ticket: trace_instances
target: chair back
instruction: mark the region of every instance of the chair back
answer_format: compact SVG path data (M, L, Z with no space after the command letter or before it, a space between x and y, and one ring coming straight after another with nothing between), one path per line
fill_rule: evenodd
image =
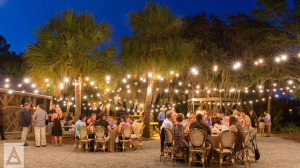
M106 134L106 129L102 126L96 126L95 128L94 135L95 133L95 138L105 138Z
M65 132L64 124L62 120L60 120L60 121L62 132Z
M243 148L248 148L249 146L249 142L248 144L249 140L249 137L253 130L250 130L246 132L243 136Z
M198 147L205 148L205 144L207 135L203 130L195 128L195 129L190 130L189 137L189 143L191 148L196 147Z
M169 128L165 128L164 132L165 136L165 139L166 143L171 144L175 143L174 142L174 134Z
M122 131L123 131L122 135L123 133L123 138L130 138L132 133L132 127L131 126L128 126L124 127Z
M82 126L78 126L78 129L77 127L79 134L81 140L81 137L88 137L88 129L85 127L81 125Z
M223 131L219 134L218 138L219 142L219 146L221 150L222 152L224 148L229 149L233 150L232 149L234 148L236 133L234 131L230 130L225 130L227 131Z

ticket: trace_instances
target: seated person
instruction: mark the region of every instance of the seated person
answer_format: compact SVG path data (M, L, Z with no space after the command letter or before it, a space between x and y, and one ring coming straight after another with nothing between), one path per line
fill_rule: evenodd
M86 119L86 115L85 114L81 114L79 117L79 120L76 122L74 127L75 129L76 138L79 138L78 126L82 126L80 125L86 126L86 122L85 124Z
M182 124L183 118L184 120L184 115L181 113L180 113L176 115L176 123L172 125L172 130L174 134L175 139L174 140L175 143L174 144L175 148L178 148L187 147L188 145L183 138L185 137L185 132L184 134L185 129ZM184 151L178 151L180 152L176 155L179 157L182 157L184 153L182 152Z
M234 149L235 151L239 151L243 149L243 148L242 144L244 131L241 125L239 123L238 125L238 120L235 116L231 115L233 116L230 116L229 121L229 127L230 125L229 130L235 131L234 132L236 133L235 144Z
M64 124L64 126L68 126L65 128L65 131L72 131L72 127L69 126L72 126L72 121L73 121L71 117L71 119L67 118L67 120Z
M190 125L190 130L196 128L203 130L205 133L206 131L207 137L207 142L208 140L208 136L210 136L212 132L211 133L211 129L208 124L204 122L202 116L203 118L202 114L197 114L196 117L196 121L192 122Z
M133 117L130 117L129 120L129 125L130 123L133 128L133 132L132 137L133 139L137 139L141 137L142 136L141 134L142 130L140 124L136 121L134 121Z
M214 127L219 130L223 129L222 128L222 124L221 121L219 117L215 117L214 120Z
M119 133L119 139L122 140L123 140L122 129L125 128L125 127L130 125L128 121L127 120L127 116L125 115L121 115L120 119L119 130L120 135ZM136 150L137 148L135 144L134 145L133 141L131 141L132 147L133 145L133 150ZM128 138L125 138L125 140L128 140Z
M251 130L251 132L249 136L249 140L248 138L249 145L250 145L253 139L254 135L254 130L251 125L251 121L250 117L246 116L245 118L244 116L243 123L243 127L244 133L245 133Z
M187 115L184 120L183 120L181 124L183 125L189 121L189 117Z
M94 124L95 128L97 126L101 126L105 128L106 130L106 138L105 136L106 141L109 140L108 132L112 129L111 128L109 124L105 119L105 114L104 112L100 112L99 115L99 120L95 122L95 126Z
M174 120L173 112L172 111L168 111L166 114L166 118L163 122L161 128L165 128L163 127L167 128L172 129L172 125L174 125L172 123Z
M222 123L222 127L221 131L223 131L228 130L229 126L229 116L224 116L226 117L223 117Z
M111 128L115 128L116 126L114 123L114 117L109 117L108 122Z

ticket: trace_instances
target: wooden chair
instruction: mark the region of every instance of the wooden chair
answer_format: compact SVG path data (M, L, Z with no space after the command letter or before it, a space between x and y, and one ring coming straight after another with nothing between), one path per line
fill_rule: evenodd
M190 130L189 137L188 135L189 141L189 168L192 162L197 162L198 162L203 164L203 168L205 167L205 160L207 160L206 150L205 145L207 135L203 130L199 129L195 128L197 129L194 129ZM193 157L195 154L199 154L201 156L201 160L199 161L195 160L193 161Z
M87 128L83 126L78 126L78 129L77 127L79 134L79 142L78 153L81 147L82 149L83 145L84 144L85 144L86 152L87 154L87 150L89 146L89 143L94 139L88 139L88 132L89 132Z
M94 149L94 154L95 152L98 148L99 150L102 145L102 149L105 155L106 144L110 145L109 144L108 142L107 144L106 137L106 132L107 132L105 128L101 126L96 126L95 128L94 135L95 133Z
M234 162L235 159L234 154L234 149L236 134L234 131L230 130L226 130L221 132L218 137L219 147L221 148L213 148L213 152L219 156L219 162L220 168L221 168L223 163L228 164L232 164L234 168L235 167ZM212 157L210 166L212 166L213 161L214 162L218 162L217 160L213 160L216 158L214 158L215 156ZM225 160L224 162L224 157L230 158L229 160Z
M162 163L165 163L165 159L168 157L170 152L171 154L169 158L171 159L171 167L173 163L173 160L176 160L174 161L181 159L181 160L185 160L185 165L186 163L186 156L182 157L184 158L178 158L174 157L176 152L183 151L184 153L184 155L186 155L186 149L184 148L180 149L175 147L175 138L174 134L169 128L165 128L165 132L164 130L165 136L165 140L167 144L167 145L164 152L165 152L164 157L164 162Z
M141 130L141 135L138 140L139 144L138 146L142 148L140 149L144 149L142 147L142 139L143 133L145 126L144 124Z
M124 150L121 152L125 152L123 151L125 150L127 146L125 146L129 143L130 148L129 148L131 151L132 153L132 143L131 145L132 140L131 136L132 132L132 128L131 126L127 126L123 128L122 131L122 139L118 142L122 144L122 147L118 147L118 145L116 142L116 153L118 148L122 148Z
M247 163L248 161L250 167L249 152L250 148L249 147L249 142L248 142L250 134L252 133L252 130L247 131L245 134L244 132L242 143L243 149L239 151L237 151L235 152L236 158L240 153L242 156L242 160L237 160L239 161L243 163L244 163L245 167L245 168L247 167Z
M253 130L254 134L253 132L253 138L251 142L250 141L250 145L249 148L253 156L249 156L249 157L254 158L254 159L256 163L256 161L255 157L256 159L255 155L256 141L256 135L257 133L255 129Z

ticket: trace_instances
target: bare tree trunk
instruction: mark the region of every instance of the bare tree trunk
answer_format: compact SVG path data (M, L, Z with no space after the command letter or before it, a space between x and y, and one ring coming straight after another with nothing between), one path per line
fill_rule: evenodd
M152 76L153 77L148 77L148 81L146 97L145 105L144 116L144 121L145 129L144 127L143 137L150 138L150 116L151 106L152 94L154 81L154 77ZM155 73L153 72L152 72L153 74Z
M75 123L78 120L81 113L81 81L82 83L81 79L81 75L80 73L75 81Z

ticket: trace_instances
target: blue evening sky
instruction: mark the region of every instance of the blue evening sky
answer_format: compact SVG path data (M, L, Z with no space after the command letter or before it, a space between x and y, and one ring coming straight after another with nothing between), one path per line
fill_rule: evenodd
M34 29L39 25L44 23L46 19L50 18L54 14L65 9L72 8L76 11L88 11L93 13L97 21L105 20L112 25L114 32L112 37L116 37L127 34L130 34L130 30L126 24L127 13L134 9L143 9L146 1L144 0L0 0L0 35L3 35L11 46L10 51L23 52L26 47L29 43L34 43L35 41L33 34ZM254 7L256 0L155 0L155 2L163 3L169 6L175 12L183 16L198 14L204 10L207 13L214 13L218 15L222 15L228 12L237 13L239 10L244 13L250 12Z

